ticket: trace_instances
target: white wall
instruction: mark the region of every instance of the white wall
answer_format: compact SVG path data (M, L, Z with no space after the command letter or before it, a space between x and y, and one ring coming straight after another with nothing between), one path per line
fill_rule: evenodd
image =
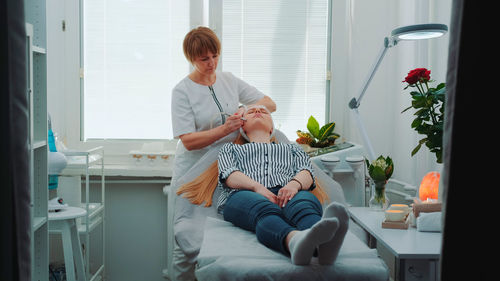
M451 1L415 0L410 1L388 0L371 1L367 0L333 0L332 76L331 91L331 119L337 123L336 130L347 140L363 144L353 116L347 105L352 97L358 97L362 86L383 45L383 40L394 28L407 25L426 23L443 23L449 25L451 13ZM402 110L411 104L409 90L403 90L405 84L401 82L409 70L419 67L431 69L431 77L436 83L445 82L447 66L448 34L438 39L421 41L404 41L388 50L361 103L359 110L376 155L390 156L395 161L395 170L393 178L418 186L425 173L435 170L440 171L442 165L435 162L435 156L424 146L415 156L411 157L411 152L423 136L417 134L410 126L413 112L408 111L401 115Z
M167 199L162 190L164 184L154 183L130 183L117 179L118 180L106 183L106 276L108 281L133 281L137 280L160 281L165 281L162 271L166 266L168 258L166 254L167 244Z
M72 144L79 139L80 134L79 127L80 101L79 88L80 90L80 56L79 33L79 1L51 0L47 0L47 7L47 79L48 113L51 115L53 131L57 133L62 139ZM62 30L62 21L65 20L65 31Z
M64 129L66 128L64 121L65 119L60 117L65 111L66 103L64 93L64 57L64 33L62 30L62 22L65 17L64 12L64 5L66 1L62 0L50 0L46 2L47 4L47 60L47 89L48 103L47 108L52 120L52 127L61 133L65 133Z

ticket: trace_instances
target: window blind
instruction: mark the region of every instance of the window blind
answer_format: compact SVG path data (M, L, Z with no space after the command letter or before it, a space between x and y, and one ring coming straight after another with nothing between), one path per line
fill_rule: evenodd
M325 121L326 81L327 61L328 23L329 9L327 0L272 0L239 0L235 1L223 1L222 24L222 54L221 58L224 71L229 71L256 87L275 101L277 105L277 110L273 115L275 126L281 130L292 140L297 139L296 130L307 130L307 121L312 114L322 126Z
M83 109L84 139L165 139L172 138L170 111L171 89L189 73L189 64L182 53L182 40L190 28L189 1L157 0L126 1L121 0L85 0L83 4L83 67L84 71L83 96Z
M189 73L189 65L182 52L182 40L190 28L190 1L160 0L126 1L118 0L85 0L83 4L83 66L84 70L83 89L83 115L84 139L172 139L170 112L171 88ZM222 2L222 11L216 11L215 15L222 18L222 51L221 62L222 70L231 72L253 85L276 101L279 109L273 115L277 127L284 131L289 138L296 139L296 129L306 130L307 118L312 115L322 124L325 119L327 43L328 39L328 0L261 1L228 0Z

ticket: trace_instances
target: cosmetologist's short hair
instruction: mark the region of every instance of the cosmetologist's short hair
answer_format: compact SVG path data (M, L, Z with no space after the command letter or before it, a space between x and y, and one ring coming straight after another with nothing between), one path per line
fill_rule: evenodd
M203 56L209 51L215 54L219 55L221 48L221 44L218 38L215 33L208 27L202 26L195 28L188 32L184 39L183 46L184 55L190 63L193 63L196 58Z

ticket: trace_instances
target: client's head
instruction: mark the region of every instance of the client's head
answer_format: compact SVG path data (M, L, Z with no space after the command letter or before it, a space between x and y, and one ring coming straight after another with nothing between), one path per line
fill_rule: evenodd
M274 126L272 117L270 112L265 106L261 105L252 105L247 108L243 115L246 120L240 130L241 135L248 141L261 142L267 142L271 139L274 134Z

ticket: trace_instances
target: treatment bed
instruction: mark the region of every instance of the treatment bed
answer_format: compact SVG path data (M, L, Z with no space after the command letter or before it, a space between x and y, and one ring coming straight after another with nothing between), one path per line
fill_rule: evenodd
M167 270L164 270L164 276L171 280L324 280L389 280L389 274L387 266L377 255L376 249L371 249L360 239L364 239L358 226L351 220L350 225L338 257L332 266L320 265L314 257L309 266L300 266L292 264L289 258L264 246L258 242L255 234L235 226L223 220L222 216L216 212L215 204L209 207L200 206L192 204L186 199L176 195L176 191L179 186L193 179L208 167L216 159L219 146L215 145L184 175L178 178L173 177L171 187L168 191L168 227ZM321 170L313 161L314 170L317 182L323 187L328 194L331 201L335 201L347 206L341 186ZM276 135L279 142L288 142L287 138L277 130ZM217 188L213 195L213 203L217 200L220 192Z

